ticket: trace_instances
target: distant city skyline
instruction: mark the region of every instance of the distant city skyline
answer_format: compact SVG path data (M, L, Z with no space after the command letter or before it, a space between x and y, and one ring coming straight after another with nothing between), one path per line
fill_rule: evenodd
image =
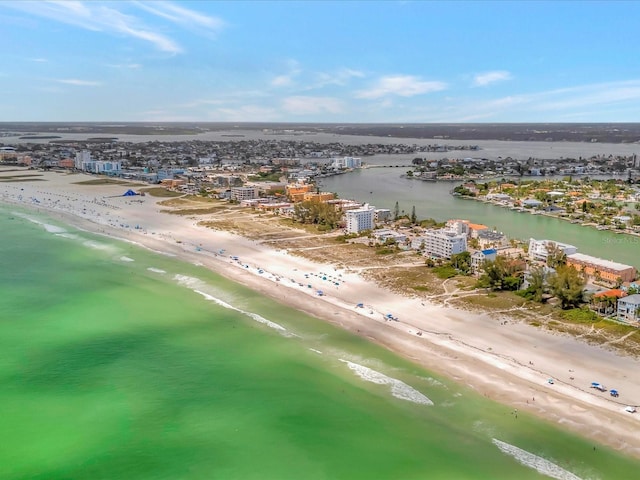
M2 33L0 75L0 121L103 121L308 122L460 123L471 122L640 122L640 64L635 62L640 2L455 2L401 1L348 2L72 1L0 1L0 29Z

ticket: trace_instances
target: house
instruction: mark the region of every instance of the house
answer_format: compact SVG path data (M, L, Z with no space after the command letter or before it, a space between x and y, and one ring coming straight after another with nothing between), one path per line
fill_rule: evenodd
M625 323L640 322L640 294L635 294L626 297L620 298L617 304L618 309L617 316L617 320Z
M495 261L497 254L496 249L488 249L474 252L471 256L471 268L472 272L476 274L479 273L483 265L487 261Z
M526 199L522 201L522 206L525 208L538 208L542 206L543 204L544 203L536 199Z
M479 232L477 237L478 241L478 244L481 249L498 248L504 247L508 246L509 242L506 236L501 232L484 230Z

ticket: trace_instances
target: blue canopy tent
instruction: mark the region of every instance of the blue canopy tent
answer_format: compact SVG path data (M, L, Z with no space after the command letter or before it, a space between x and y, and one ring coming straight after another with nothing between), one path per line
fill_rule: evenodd
M125 196L135 196L138 194L133 191L134 190L129 189L122 195Z

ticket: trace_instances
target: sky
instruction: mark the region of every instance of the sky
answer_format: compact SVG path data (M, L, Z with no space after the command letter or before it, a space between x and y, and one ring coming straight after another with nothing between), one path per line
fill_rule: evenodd
M10 1L0 0L0 121L189 122L467 123L525 122L640 122L639 2L607 1L470 1L246 1Z

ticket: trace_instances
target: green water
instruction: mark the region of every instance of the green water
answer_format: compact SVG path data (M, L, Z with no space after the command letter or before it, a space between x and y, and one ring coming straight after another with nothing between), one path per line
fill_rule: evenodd
M447 182L426 182L399 177L407 169L393 168L372 168L351 173L322 179L322 190L337 192L341 198L352 198L362 202L368 202L379 208L387 208L393 211L396 201L406 214L410 214L414 205L418 218L434 218L439 221L444 221L454 218L466 219L495 228L512 238L528 240L529 238L548 239L575 245L579 252L635 266L640 268L638 253L640 249L640 237L616 234L608 231L599 231L591 227L585 227L555 218L512 211L508 209L472 200L467 200L452 196L450 192L457 183Z
M55 233L16 214L13 207L0 208L0 237L3 245L0 257L0 478L4 480L33 479L451 479L548 479L500 451L491 441L494 437L551 460L584 479L635 479L639 463L599 446L595 452L592 444L520 412L516 420L511 410L419 368L372 344L225 280L204 269L122 243L66 228ZM435 405L424 405L393 397L390 386L371 383L359 377L342 360L358 363L403 382L430 398ZM286 328L286 332L271 328L243 312L255 313ZM30 219L53 223L32 213Z

